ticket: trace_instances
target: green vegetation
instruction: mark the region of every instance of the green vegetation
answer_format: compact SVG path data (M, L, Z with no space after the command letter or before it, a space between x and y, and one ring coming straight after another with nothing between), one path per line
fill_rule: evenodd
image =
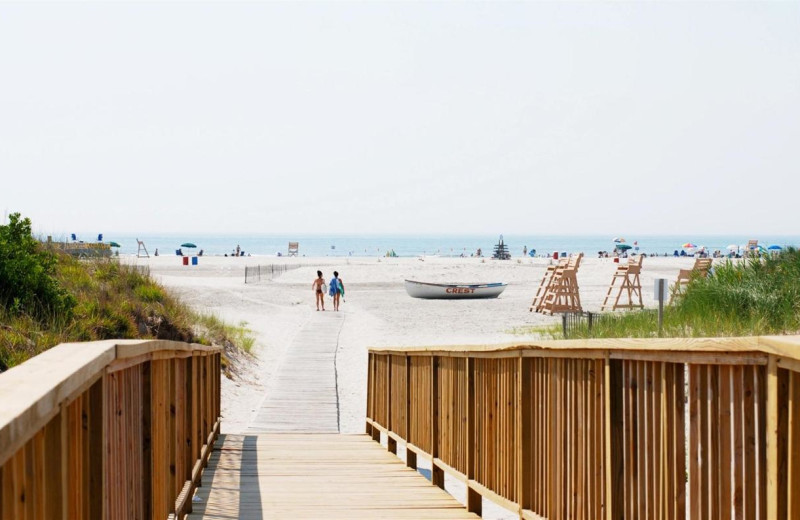
M200 315L181 302L135 266L124 265L113 259L81 260L49 250L31 236L31 222L14 213L6 226L0 226L0 372L19 363L57 344L65 342L131 338L153 338L223 345L230 357L238 348L249 353L255 340L243 322L238 326L229 325L212 316Z
M776 256L733 263L729 261L714 267L707 278L692 280L685 293L671 306L664 309L664 337L700 337L781 334L794 334L800 332L800 250L789 249ZM646 310L615 315L605 315L594 323L591 333L585 328L576 330L569 335L576 338L587 337L605 338L622 337L654 337L658 335L657 311ZM560 331L554 333L552 337L561 337Z
M22 219L18 212L9 216L9 224L0 226L0 305L8 309L14 314L24 314L41 319L51 318L58 315L68 318L75 304L74 298L64 290L53 276L57 265L56 257L41 248L38 241L31 236L31 223L29 219Z

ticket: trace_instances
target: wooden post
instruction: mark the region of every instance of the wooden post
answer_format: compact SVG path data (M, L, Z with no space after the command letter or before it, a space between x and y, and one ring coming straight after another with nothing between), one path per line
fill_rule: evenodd
M62 418L59 414L49 421L44 432L44 470L46 474L44 504L46 517L54 519L66 517L63 511L63 499L62 494L64 489L62 480L61 463L65 455L61 450ZM0 495L2 492L2 485L0 485ZM4 512L0 507L0 515Z
M620 520L624 518L624 473L622 437L623 429L622 396L623 392L622 361L612 360L607 356L605 360L605 440L606 490L605 503L607 520Z
M152 456L152 409L153 405L151 381L151 369L152 361L144 362L142 370L142 378L141 382L142 386L142 445L143 449L142 456L142 468L143 480L142 484L143 492L143 505L142 510L144 518L152 518L153 493Z
M406 390L405 388L406 401L405 428L407 445L410 438L411 426L411 388L411 367L410 356L405 356L406 382ZM411 468L417 470L417 456L416 452L410 451L407 446L406 451L406 465Z
M466 399L467 405L467 443L466 450L467 472L467 502L466 506L467 510L480 516L482 513L482 496L469 486L469 482L475 478L475 459L477 455L476 451L475 434L475 403L474 372L474 359L467 356L466 361L467 383L466 387L467 393Z
M372 426L369 420L374 419L374 411L372 405L372 401L374 398L374 391L373 386L374 382L373 371L374 355L369 351L368 356L367 390L367 397L366 418L369 419L365 423L366 434L372 435Z
M371 418L374 422L376 418L377 401L382 398L378 394L377 387L378 389L378 362L377 355L371 354L373 363L371 368L372 380L372 385L371 389L372 393L371 403L372 401L373 413ZM372 439L380 444L381 437L380 430L372 425L371 435Z
M431 482L443 490L445 485L444 471L435 465L435 460L439 455L438 448L439 426L438 428L439 412L438 400L437 398L439 382L438 377L438 358L432 355L431 358L431 451L432 458L431 463Z
M105 448L108 441L104 432L105 420L105 410L104 401L106 393L106 376L104 375L91 386L86 395L88 399L87 409L88 415L88 430L87 434L89 442L87 447L88 465L86 469L89 473L88 478L89 487L86 491L88 495L88 508L90 518L107 519L107 512L105 506L107 495L104 484L106 469L106 452ZM132 413L129 409L125 413Z
M778 449L778 428L778 371L776 356L770 355L768 360L767 369L766 428L766 449L767 495L766 500L767 512L766 517L772 519L778 519L778 474L779 470Z
M386 384L387 391L386 396L387 418L386 424L387 434L387 449L392 453L397 454L397 443L389 434L392 430L391 426L392 422L391 403L391 398L392 394L391 390L392 358L391 354L387 356L387 386Z
M63 520L69 520L69 504L70 500L69 493L69 461L68 406L65 402L60 405L60 436L61 472L61 499L62 501L61 508L63 515Z
M517 492L519 507L519 517L523 518L523 511L532 508L532 497L530 493L530 486L533 479L533 468L531 462L531 447L532 437L531 425L532 413L531 404L528 399L531 394L532 383L530 369L532 363L520 354L518 360L516 418L516 431L515 436L517 472L516 476Z

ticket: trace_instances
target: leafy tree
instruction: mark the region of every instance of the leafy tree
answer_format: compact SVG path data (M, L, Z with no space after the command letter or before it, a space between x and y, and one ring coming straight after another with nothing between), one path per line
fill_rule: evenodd
M28 218L22 219L18 212L10 215L8 224L0 226L0 304L13 315L26 314L35 318L42 319L58 317L67 318L71 316L75 300L58 282L54 277L55 269L58 260L55 254L47 250L31 234L31 223Z

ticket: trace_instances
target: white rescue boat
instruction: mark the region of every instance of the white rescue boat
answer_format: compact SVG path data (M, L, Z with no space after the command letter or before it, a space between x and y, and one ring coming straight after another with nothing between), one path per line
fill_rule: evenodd
M410 297L429 299L465 299L496 298L503 292L507 285L506 283L472 284L439 284L405 280L405 288Z

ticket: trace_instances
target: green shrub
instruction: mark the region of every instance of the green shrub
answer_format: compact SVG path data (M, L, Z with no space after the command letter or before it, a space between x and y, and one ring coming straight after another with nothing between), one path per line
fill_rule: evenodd
M22 219L18 212L10 215L8 224L0 226L0 304L14 315L26 314L39 318L51 317L57 315L70 315L75 304L75 298L66 291L54 277L57 264L57 256L44 248L31 234L31 223L29 219Z

